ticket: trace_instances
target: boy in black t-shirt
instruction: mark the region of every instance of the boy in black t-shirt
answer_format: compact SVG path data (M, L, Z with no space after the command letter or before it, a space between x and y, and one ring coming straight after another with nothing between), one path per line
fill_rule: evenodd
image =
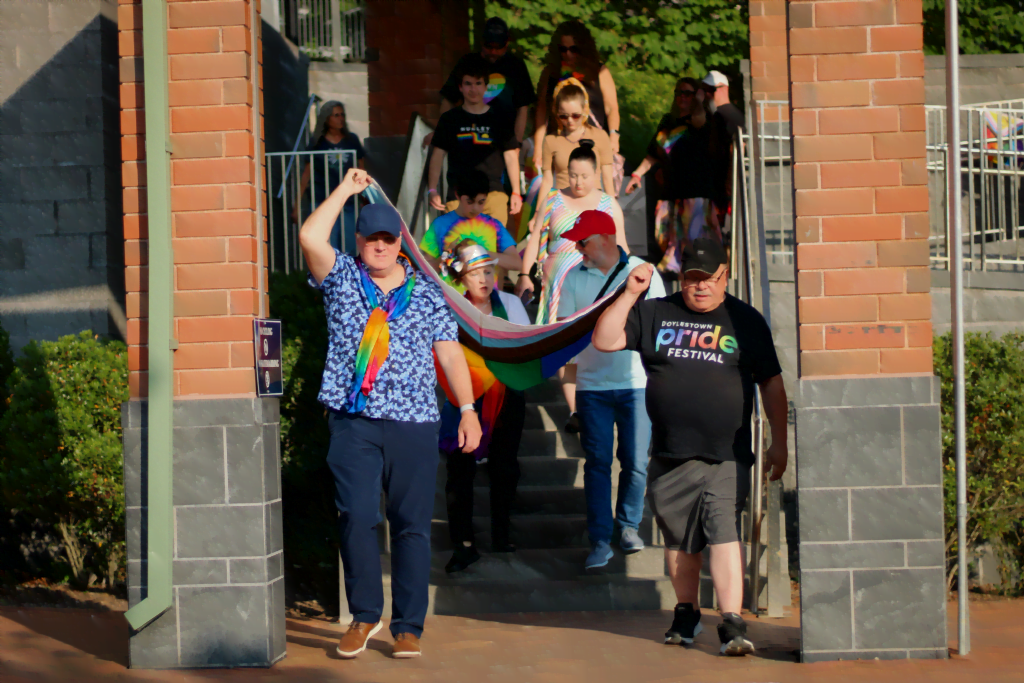
M489 190L484 212L503 224L507 223L509 213L518 214L522 203L519 186L518 142L510 125L498 112L484 102L489 75L487 63L480 57L466 60L460 80L460 91L463 97L463 104L442 114L433 136L433 145L428 172L428 190L431 206L439 211L454 210L458 204L458 198L454 196L455 179L475 170L485 172L489 181ZM448 207L442 200L437 191L443 160L448 155ZM506 176L512 190L511 205L504 191Z
M690 643L701 630L698 593L703 547L711 547L711 572L723 621L718 630L723 655L745 655L755 648L746 637L746 626L741 616L744 568L739 519L749 492L752 460L750 422L756 383L760 389L764 411L770 423L772 439L765 458L773 480L780 479L787 465L787 399L769 325L755 308L727 294L728 270L725 249L714 239L701 238L684 248L681 269L681 292L664 298L641 300L654 270L649 264L634 269L627 280L626 291L600 316L591 341L598 351L611 352L625 349L638 351L647 374L646 407L652 423L652 451L648 472L648 501L666 541L666 560L678 602L673 623L665 637L665 643Z

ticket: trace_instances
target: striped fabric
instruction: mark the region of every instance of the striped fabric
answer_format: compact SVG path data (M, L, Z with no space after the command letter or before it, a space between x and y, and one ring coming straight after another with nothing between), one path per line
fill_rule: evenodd
M622 290L621 286L610 292L597 303L558 323L524 326L484 314L463 296L440 278L423 256L407 227L403 224L403 250L415 266L439 285L459 327L459 341L465 346L485 360L487 366L500 382L515 390L525 390L555 375L560 368L589 345L593 329L599 316ZM363 194L373 203L391 204L375 181Z
M538 253L538 262L542 263L543 273L542 288L536 323L541 325L556 321L561 287L568 272L582 261L582 257L576 249L575 242L560 238L563 234L572 228L581 211L573 211L564 203L562 190L551 190L544 207L540 249ZM612 200L610 195L603 193L596 209L612 216Z

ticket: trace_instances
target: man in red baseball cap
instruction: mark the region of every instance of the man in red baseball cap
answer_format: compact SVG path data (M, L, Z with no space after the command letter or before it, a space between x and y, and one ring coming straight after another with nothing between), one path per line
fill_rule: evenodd
M635 553L645 549L638 530L643 515L651 425L645 406L647 378L638 353L626 350L608 354L599 352L591 344L576 357L576 400L581 444L585 452L584 475L588 531L592 550L585 562L585 569L592 571L607 565L614 553L610 544L615 539L623 553ZM575 241L584 262L568 272L561 290L558 317L566 318L616 290L628 277L633 269L645 263L642 259L628 255L616 244L614 222L611 215L595 210L581 212L574 226L562 238ZM613 513L611 497L611 470L613 459L615 425L618 429L618 456L621 466L617 499ZM662 280L655 274L647 291L647 297L665 296Z

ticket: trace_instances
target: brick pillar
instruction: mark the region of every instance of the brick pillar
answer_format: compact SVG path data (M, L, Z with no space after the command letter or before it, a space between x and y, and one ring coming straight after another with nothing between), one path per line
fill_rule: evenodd
M265 666L284 656L284 602L282 570L277 399L257 399L254 379L253 319L267 313L265 221L262 188L263 171L259 0L186 0L167 3L172 231L174 270L174 449L173 499L174 516L173 604L170 610L131 636L131 667ZM120 0L119 28L125 251L131 401L124 407L126 492L128 515L129 602L134 606L148 591L144 541L147 531L146 482L147 310L147 193L167 190L147 187L145 155L142 10L138 0Z
M749 3L750 58L751 68L751 92L753 100L789 100L788 58L787 47L786 0L754 0Z
M946 657L938 382L932 374L923 65L921 0L794 1L789 4L789 43L793 134L800 385L797 400L797 429L803 661L856 658Z
M440 98L438 93L455 62L470 49L468 0L374 0L366 5L366 42L368 50L368 81L371 136L407 135L410 116L416 111L433 124L439 116Z

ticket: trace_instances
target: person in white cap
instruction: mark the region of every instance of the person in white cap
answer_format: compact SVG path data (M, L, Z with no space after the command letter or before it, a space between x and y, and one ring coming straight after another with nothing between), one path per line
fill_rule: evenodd
M713 110L728 133L730 140L734 138L738 128L745 127L745 117L741 109L731 103L729 95L729 82L726 76L719 71L711 70L703 80L704 83L715 88L713 99Z

